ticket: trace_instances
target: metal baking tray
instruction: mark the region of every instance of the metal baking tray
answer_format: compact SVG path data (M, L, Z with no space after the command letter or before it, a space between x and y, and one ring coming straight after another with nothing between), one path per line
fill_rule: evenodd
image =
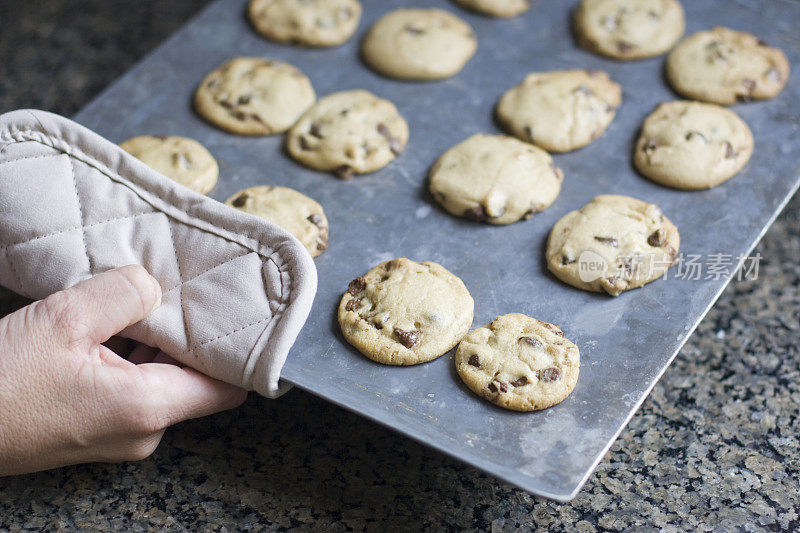
M732 276L740 255L749 253L799 185L800 160L800 3L788 0L686 0L688 33L720 25L751 31L786 52L793 65L792 79L783 93L773 100L734 106L755 132L754 157L741 174L718 188L701 192L682 192L661 187L639 176L631 166L631 150L641 122L658 102L676 99L663 79L663 58L619 63L577 49L570 30L570 13L578 1L537 1L529 12L509 20L491 19L462 10L447 0L419 0L415 5L436 6L456 13L474 27L480 44L476 55L459 75L444 81L418 83L389 80L370 71L359 59L359 39L380 15L408 4L402 0L365 0L363 20L356 36L340 48L311 50L268 42L251 30L245 16L246 0L218 0L82 110L74 119L117 143L138 134L175 134L193 137L208 147L221 163L221 181L211 196L222 201L240 188L261 184L280 184L300 190L323 204L331 224L331 247L316 260L320 285L312 313L283 369L284 380L389 427L534 494L561 501L573 498ZM336 322L336 306L349 281L381 261L399 256L439 262L464 280L476 303L474 327L485 324L501 313L520 312L560 325L581 350L582 367L578 386L568 400L546 411L524 414L502 410L476 397L462 385L453 368L452 352L428 364L402 368L383 366L367 360L343 341ZM431 200L426 189L427 169L444 150L474 133L499 131L492 115L500 95L531 71L568 68L604 69L624 87L624 102L608 131L586 148L554 158L566 174L563 189L555 204L529 221L498 228L450 217ZM410 125L411 136L406 151L385 169L346 182L299 166L282 152L283 137L249 138L228 134L205 123L191 109L191 95L204 75L225 60L238 55L267 56L292 62L310 77L318 94L362 87L394 102ZM695 268L672 268L669 277L615 298L576 290L556 280L544 266L543 249L549 229L561 216L603 193L621 193L659 204L681 231L682 251L704 267L698 280Z

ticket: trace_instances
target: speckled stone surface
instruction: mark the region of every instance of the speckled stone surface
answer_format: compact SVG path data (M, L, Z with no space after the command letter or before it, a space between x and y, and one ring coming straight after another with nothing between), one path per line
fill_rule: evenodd
M800 227L800 197L795 197L757 249L763 256L758 281L733 282L708 315L574 502L562 505L536 498L298 390L275 402L252 396L241 409L170 428L156 454L143 462L112 465L83 465L32 475L0 479L0 530L76 529L93 530L371 530L527 530L538 527L552 531L651 530L673 531L800 530ZM205 4L205 0L154 1L86 0L17 2L0 0L0 111L33 106L71 115ZM9 312L24 302L0 289L0 315Z

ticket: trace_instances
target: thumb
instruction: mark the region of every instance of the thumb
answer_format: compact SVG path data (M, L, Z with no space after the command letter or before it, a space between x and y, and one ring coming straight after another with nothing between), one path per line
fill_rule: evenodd
M186 420L207 416L225 410L234 408L244 402L248 393L240 388L204 375L197 371L187 367L182 368L172 364L156 363L144 363L135 367L143 379L146 388L145 392L157 414L157 418L165 427Z
M101 273L66 290L56 293L37 303L36 316L44 322L44 326L51 328L57 339L69 344L84 342L94 345L104 342L123 329L143 319L160 305L162 292L159 284L142 266L131 265Z

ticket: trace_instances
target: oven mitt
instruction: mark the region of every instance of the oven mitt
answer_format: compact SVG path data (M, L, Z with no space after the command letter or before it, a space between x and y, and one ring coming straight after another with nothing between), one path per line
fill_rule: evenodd
M21 110L0 115L0 284L24 296L38 300L104 271L130 264L141 264L162 284L163 304L146 319L124 330L120 335L157 348L186 365L215 378L273 398L288 388L279 384L280 371L291 347L308 316L316 289L316 270L309 253L289 232L276 225L234 209L192 191L168 179L102 137L63 117L36 110Z

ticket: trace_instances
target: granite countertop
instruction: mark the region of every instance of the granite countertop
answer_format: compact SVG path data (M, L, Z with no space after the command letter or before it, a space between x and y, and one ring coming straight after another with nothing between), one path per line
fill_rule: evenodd
M538 527L553 531L646 530L800 530L800 197L795 197L755 251L762 255L758 281L733 281L697 330L576 499L565 505L534 497L368 421L296 389L276 402L253 396L240 409L170 428L153 457L137 463L81 465L32 475L0 479L0 530L53 529L152 530L237 530L253 528L275 530L383 530L460 529L525 530ZM19 2L0 0L0 113L25 106L71 115L206 4L206 0L137 0L64 0L60 2ZM0 288L0 316L25 303Z

